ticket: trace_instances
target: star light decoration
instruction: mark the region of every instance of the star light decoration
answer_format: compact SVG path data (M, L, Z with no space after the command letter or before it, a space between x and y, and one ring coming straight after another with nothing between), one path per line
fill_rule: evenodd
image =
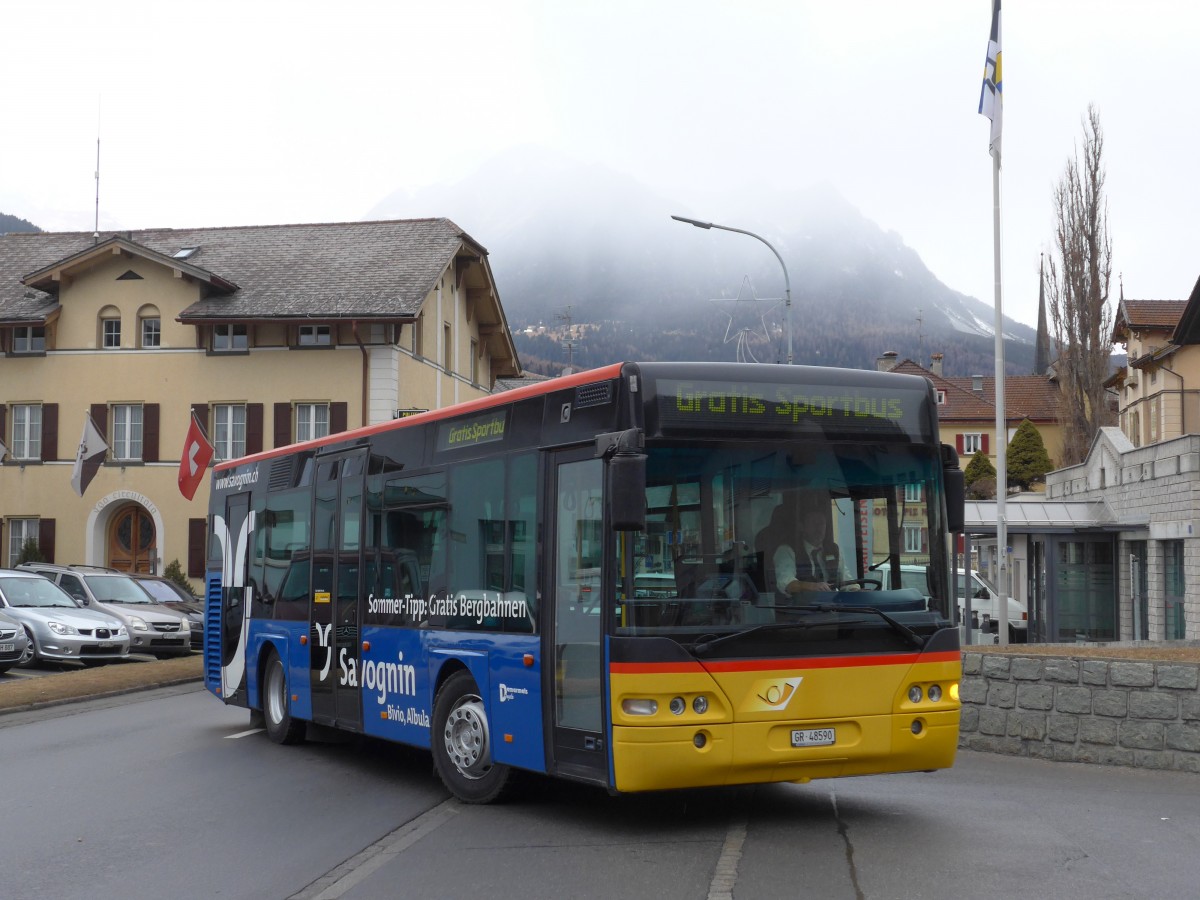
M750 276L746 274L735 298L714 298L709 302L731 304L728 313L729 319L724 339L725 344L736 341L736 354L738 362L759 362L752 347L756 343L769 344L771 340L770 327L767 322L767 318L782 302L782 298L767 298L757 296ZM738 304L752 304L751 309L744 313L745 307ZM771 304L763 311L759 312L763 303ZM761 336L761 342L752 340Z

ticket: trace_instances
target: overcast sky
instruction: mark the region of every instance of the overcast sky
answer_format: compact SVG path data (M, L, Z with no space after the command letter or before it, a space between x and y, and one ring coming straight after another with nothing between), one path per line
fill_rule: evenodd
M990 304L993 299L992 183L987 120L977 112L992 0L736 0L626 0L310 2L115 0L105 3L42 0L5 4L0 16L0 209L55 231L93 228L97 133L100 137L100 227L182 227L358 220L390 192L458 180L507 147L537 143L629 174L702 214L706 197L760 192L828 181L879 226L899 233L945 284ZM1127 298L1186 299L1200 274L1196 212L1200 207L1195 48L1200 5L1184 0L1004 0L1004 127L1003 190L1004 313L1035 325L1039 252L1051 249L1053 188L1080 139L1088 103L1096 104L1104 130L1114 274L1123 273Z

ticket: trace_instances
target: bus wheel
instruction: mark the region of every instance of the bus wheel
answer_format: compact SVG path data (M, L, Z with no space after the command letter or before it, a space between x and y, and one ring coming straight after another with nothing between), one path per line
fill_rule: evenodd
M490 733L484 705L474 680L467 671L459 671L448 678L438 692L435 700L431 745L436 771L445 785L454 796L467 803L491 803L504 793L512 774L509 767L492 763Z
M265 668L262 696L265 729L269 739L280 744L296 744L304 738L305 722L292 719L289 710L289 699L286 673L281 660L276 653L271 652Z

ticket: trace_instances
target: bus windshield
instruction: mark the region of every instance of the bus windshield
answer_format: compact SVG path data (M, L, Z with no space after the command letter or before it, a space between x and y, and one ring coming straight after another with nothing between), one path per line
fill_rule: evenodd
M815 636L835 646L839 633L873 631L872 649L911 645L913 633L926 635L948 624L946 546L934 536L944 533L939 459L933 449L906 443L873 444L862 442L665 446L647 447L647 530L623 534L617 545L615 635L668 637L689 648L719 646L739 655L787 653L790 643ZM766 627L795 622L797 628ZM744 639L723 639L744 632Z

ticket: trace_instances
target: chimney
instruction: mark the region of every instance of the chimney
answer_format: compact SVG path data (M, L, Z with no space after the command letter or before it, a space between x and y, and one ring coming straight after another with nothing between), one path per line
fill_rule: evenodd
M974 375L972 378L972 390L976 392L983 392L983 380L984 376L980 375Z
M931 355L930 371L933 375L941 377L943 373L943 363L944 353L936 352Z
M876 362L877 371L886 372L891 371L897 364L897 357L898 355L896 351L886 351L878 358Z

